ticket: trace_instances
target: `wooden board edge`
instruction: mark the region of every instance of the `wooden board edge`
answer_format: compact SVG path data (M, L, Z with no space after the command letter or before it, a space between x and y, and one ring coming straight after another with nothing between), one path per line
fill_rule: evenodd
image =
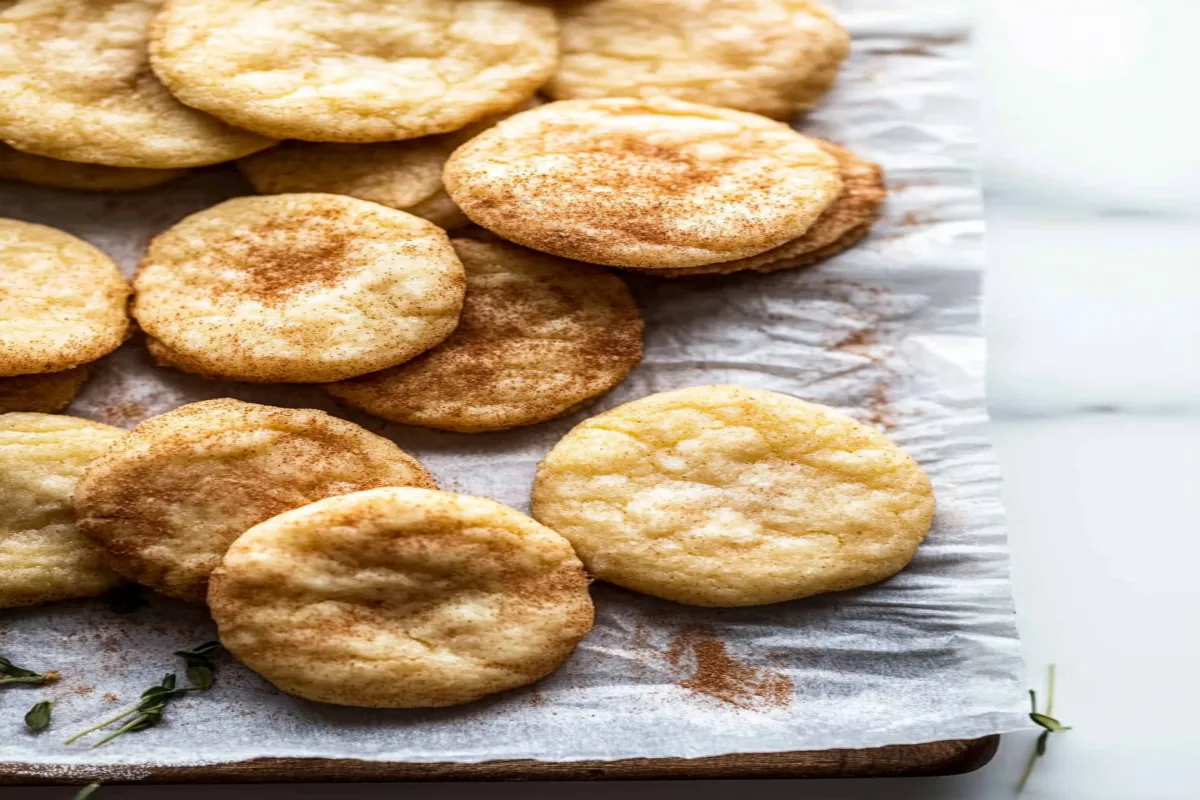
M139 778L104 780L108 783L280 783L313 782L634 780L879 777L924 777L964 774L981 768L993 758L999 746L999 734L981 738L861 749L736 754L704 758L631 759L615 761L557 762L514 760L477 763L416 763L346 760L269 758L212 765L147 768ZM57 785L87 783L87 767L72 764L62 775L55 775L48 768L0 762L0 785ZM97 767L97 776L112 772L112 767ZM127 765L129 772L141 772L137 765Z

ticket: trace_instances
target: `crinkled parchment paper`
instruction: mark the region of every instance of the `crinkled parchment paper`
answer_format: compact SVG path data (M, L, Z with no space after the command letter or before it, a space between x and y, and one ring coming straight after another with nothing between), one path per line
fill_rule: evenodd
M221 384L154 367L137 339L106 360L69 413L126 426L189 401L225 396L281 405L323 407L391 437L429 466L446 489L486 496L525 510L536 461L577 421L651 392L690 385L727 382L768 388L833 405L887 430L932 474L939 499L936 524L911 566L896 578L865 589L774 606L731 610L688 608L596 584L597 628L559 671L537 685L456 709L388 712L323 706L288 697L223 655L216 688L173 704L162 726L93 751L58 743L180 666L170 652L214 636L204 610L156 598L152 607L121 617L96 600L0 612L0 653L27 667L61 670L64 680L49 688L0 690L0 762L20 762L31 772L80 776L90 764L133 777L128 765L218 762L264 756L311 756L420 761L561 760L714 755L733 752L863 747L985 735L1023 727L1024 716L997 468L986 435L980 308L982 229L966 1L841 0L834 4L856 37L839 87L802 126L883 163L892 193L882 221L863 244L817 269L675 282L630 278L647 319L646 360L621 386L592 407L565 420L513 431L470 436L394 426L340 410L313 387ZM125 196L95 196L4 185L0 214L59 226L89 239L132 269L147 240L186 214L250 190L228 167L202 171L173 186ZM52 730L38 737L22 733L21 714L46 695L59 698Z

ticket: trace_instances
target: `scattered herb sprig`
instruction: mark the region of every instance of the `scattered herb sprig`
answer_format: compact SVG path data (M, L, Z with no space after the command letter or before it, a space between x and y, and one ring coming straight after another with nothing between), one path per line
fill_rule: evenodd
M43 674L39 674L30 670L16 666L7 658L0 657L0 685L19 684L25 684L40 685L57 681L61 677L57 671L50 671Z
M1056 677L1056 665L1051 663L1048 667L1048 673L1045 711L1039 711L1037 705L1037 696L1034 690L1029 691L1031 703L1030 719L1044 729L1036 741L1034 750L1031 754L1026 767L1017 788L1018 794L1024 789L1031 775L1038 760L1045 755L1048 741L1050 734L1071 730L1070 726L1066 726L1052 716L1053 712Z
M34 705L26 714L24 718L25 723L31 732L40 732L49 727L53 707L56 701L51 700L40 702Z
M222 647L219 641L209 641L191 650L185 650L175 651L175 655L183 659L186 665L186 674L189 681L195 688L203 690L211 688L215 679L215 666L210 656Z
M78 791L72 800L86 800L101 787L101 783L97 782L92 782Z
M207 642L191 650L176 651L176 655L184 659L187 668L186 673L191 686L178 689L175 672L166 674L160 682L144 691L139 702L65 740L64 744L71 744L89 734L118 723L124 723L91 746L99 747L127 733L142 731L160 724L166 708L170 702L191 692L207 690L213 686L215 668L211 655L222 646L218 642Z
M176 677L174 673L167 673L161 682L144 691L138 703L119 712L115 715L66 739L63 744L70 744L85 736L133 716L133 718L93 745L93 748L101 746L126 733L140 731L155 726L161 722L164 710L169 702L186 694L188 689L176 689Z

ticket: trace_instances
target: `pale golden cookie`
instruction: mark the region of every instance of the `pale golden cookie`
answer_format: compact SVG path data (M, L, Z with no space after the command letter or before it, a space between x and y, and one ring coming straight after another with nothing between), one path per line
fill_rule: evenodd
M0 609L102 594L120 581L104 564L99 549L76 529L72 492L84 468L126 434L116 427L72 417L37 413L0 413Z
M153 25L151 57L155 72L181 101L236 125L273 137L336 142L382 142L448 132L516 106L527 99L552 75L557 62L557 24L552 10L541 3L518 0L169 0Z
M558 71L546 89L555 99L664 96L742 110L783 119L810 108L833 85L840 63L848 54L850 37L825 8L809 0L580 0L559 4L562 56Z
M190 216L152 240L135 277L132 314L149 336L158 341L160 360L197 374L253 382L321 382L345 379L402 363L442 341L456 327L465 289L464 271L443 229L409 214L346 196L313 193L236 198Z
M509 115L505 114L475 123L452 133L394 142L367 144L346 144L291 141L238 161L239 168L259 193L322 192L347 195L378 203L422 217L445 229L453 229L467 225L469 221L446 192L442 179L443 166L452 152L461 144ZM522 105L533 108L535 100Z
M539 467L533 491L533 516L569 539L588 568L598 578L665 599L700 606L743 606L773 603L866 585L893 575L907 565L932 524L934 501L930 481L914 460L876 430L826 407L774 392L735 386L702 386L655 394L613 409L579 424L553 448Z
M0 143L0 179L53 188L83 191L112 192L134 191L161 185L187 174L187 170L148 169L126 168L58 160L23 152Z
M752 256L778 246L806 232L842 189L836 162L815 143L782 124L757 115L663 98L553 102L511 117L466 143L448 160L443 178L450 195L473 221L510 240L546 252L591 263L657 269L691 267Z
M236 540L213 575L208 601L223 644L236 658L286 692L314 701L377 708L439 707L464 703L538 680L557 668L592 627L594 614L583 567L565 539L518 512L487 499L421 489L385 488L320 501L262 522Z
M0 139L23 151L58 159L132 168L172 169L204 165L238 158L273 144L269 139L231 127L174 99L151 72L146 51L147 28L162 0L18 0L0 11L0 120Z
M85 241L57 229L16 220L0 219L0 377L63 371L93 361L117 348L128 335L130 324L126 310L130 287L109 257Z
M435 486L432 476L395 444L358 426L316 410L279 408L223 399L190 404L140 423L127 438L89 468L75 491L80 530L103 547L108 563L121 575L170 596L203 602L209 576L230 544L247 529L275 515L322 498L384 486Z
M457 239L452 242L467 271L467 296L459 326L444 343L405 365L325 387L332 395L363 411L397 422L462 432L490 431L538 423L563 415L616 386L641 359L643 323L636 304L622 280L600 268L540 254L515 245Z
M750 270L766 273L809 266L832 257L855 245L865 237L879 214L887 195L880 166L824 140L814 140L828 153L837 159L844 188L836 199L803 235L781 246L752 257L710 265L674 270L636 270L645 274L671 278L693 275L724 274Z
M6 377L0 377L0 413L11 412L30 412L51 413L60 411L68 406L90 376L92 367L89 363L78 367L60 372Z

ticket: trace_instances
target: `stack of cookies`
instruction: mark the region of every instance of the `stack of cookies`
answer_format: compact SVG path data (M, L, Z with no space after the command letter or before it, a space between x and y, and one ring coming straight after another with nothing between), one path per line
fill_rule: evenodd
M541 423L579 410L621 382L643 357L643 318L620 272L670 278L811 266L865 237L885 197L880 168L851 151L799 133L783 122L812 107L833 83L849 37L824 8L803 0L265 0L17 0L0 12L0 177L60 188L116 191L152 188L195 168L233 160L261 195L235 198L189 216L152 239L129 287L108 257L69 234L29 223L0 220L0 411L0 472L0 608L95 595L125 579L210 608L228 650L285 691L318 701L378 707L445 706L528 683L556 669L593 625L588 574L650 595L699 606L755 606L860 586L891 576L910 561L933 520L932 487L918 465L879 432L827 408L776 393L733 386L695 386L630 402L580 424L551 450L536 475L530 517L486 499L442 492L426 469L392 442L324 412L215 400L183 406L125 431L58 415L84 381L88 364L121 345L135 321L158 365L224 381L319 384L342 403L390 421L469 434Z

